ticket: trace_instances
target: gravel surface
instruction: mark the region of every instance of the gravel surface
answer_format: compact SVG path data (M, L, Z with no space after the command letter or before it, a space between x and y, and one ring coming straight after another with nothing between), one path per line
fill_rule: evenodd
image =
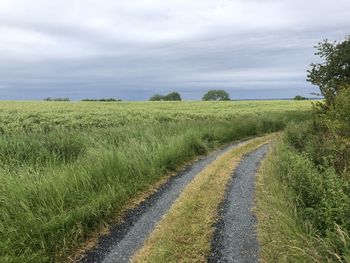
M208 262L234 262L241 263L245 262L250 263L258 262L258 256L259 248L256 233L256 219L251 210L254 206L255 174L260 162L268 151L269 145L263 145L258 149L244 157L234 172L230 183L227 189L226 196L221 206L218 223L216 223L212 245L212 253Z
M214 152L205 157L201 157L195 164L189 166L177 175L173 177L159 189L156 193L152 195L135 208L130 210L125 216L123 223L113 226L108 235L100 237L98 244L94 249L88 252L80 262L85 263L100 262L104 263L121 262L128 262L133 255L143 244L156 225L161 219L164 214L168 211L172 204L179 196L185 187L194 177L219 156L237 146L241 143L238 142L230 145L220 150Z

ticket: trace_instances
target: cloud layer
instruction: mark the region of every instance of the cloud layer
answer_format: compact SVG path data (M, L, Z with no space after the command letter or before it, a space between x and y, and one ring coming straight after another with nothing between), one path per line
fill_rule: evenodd
M297 0L219 0L215 1L155 0L131 0L127 1L97 0L54 1L44 0L3 0L0 6L0 52L1 56L0 71L0 99L39 99L50 96L62 96L77 99L88 97L115 97L131 100L144 100L154 93L161 93L174 90L180 91L186 99L198 99L205 90L213 88L223 88L229 91L234 98L283 98L300 94L305 95L316 90L305 81L308 64L315 60L313 46L322 39L342 40L350 31L350 1L311 0L307 1Z

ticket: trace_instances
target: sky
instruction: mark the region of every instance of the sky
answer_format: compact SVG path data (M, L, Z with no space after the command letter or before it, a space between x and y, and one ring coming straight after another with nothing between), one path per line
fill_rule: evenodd
M115 97L125 100L147 100L152 94L178 91L185 100L198 100L209 89L226 89L233 99L261 99L290 98L298 94L309 97L319 89L305 81L310 62L318 61L313 47L324 38L340 41L350 34L350 0L156 0L0 0L0 100L38 100L48 97L68 97L72 99Z

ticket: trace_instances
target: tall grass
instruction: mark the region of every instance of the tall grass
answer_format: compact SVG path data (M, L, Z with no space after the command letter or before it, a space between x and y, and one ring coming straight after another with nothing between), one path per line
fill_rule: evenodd
M261 244L261 257L263 262L350 262L350 238L349 233L350 225L349 221L350 215L350 184L345 172L342 176L336 172L334 168L317 166L307 154L298 152L287 142L295 140L296 133L292 136L295 127L291 126L286 134L285 140L280 142L274 151L264 163L261 170L258 182L256 199L257 207L259 237ZM298 135L302 136L301 128Z
M95 128L85 130L57 129L48 133L43 132L3 134L0 139L0 262L49 262L60 261L86 238L91 232L107 222L115 212L125 207L126 203L161 178L165 173L174 169L197 155L203 154L212 148L234 140L280 130L291 120L303 119L308 116L291 112L282 114L232 118L228 120L198 121L194 120L168 121L146 124L134 124L121 127Z

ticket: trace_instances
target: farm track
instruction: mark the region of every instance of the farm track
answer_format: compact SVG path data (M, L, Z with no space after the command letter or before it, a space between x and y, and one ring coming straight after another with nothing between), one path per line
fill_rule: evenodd
M213 250L208 262L229 262L242 263L246 262L253 263L258 261L259 248L256 233L256 219L252 209L254 205L255 175L261 161L264 157L270 145L266 144L256 150L250 153L244 158L243 158L234 172L223 202L220 211L219 219L216 225L212 245Z
M122 223L111 227L109 235L101 236L95 249L88 251L80 263L100 263L128 262L134 254L143 244L156 225L167 212L186 186L191 182L194 177L204 169L218 157L224 153L242 144L238 142L225 147L199 159L195 164L191 165L173 177L166 183L154 194L141 203L136 207L127 212Z

